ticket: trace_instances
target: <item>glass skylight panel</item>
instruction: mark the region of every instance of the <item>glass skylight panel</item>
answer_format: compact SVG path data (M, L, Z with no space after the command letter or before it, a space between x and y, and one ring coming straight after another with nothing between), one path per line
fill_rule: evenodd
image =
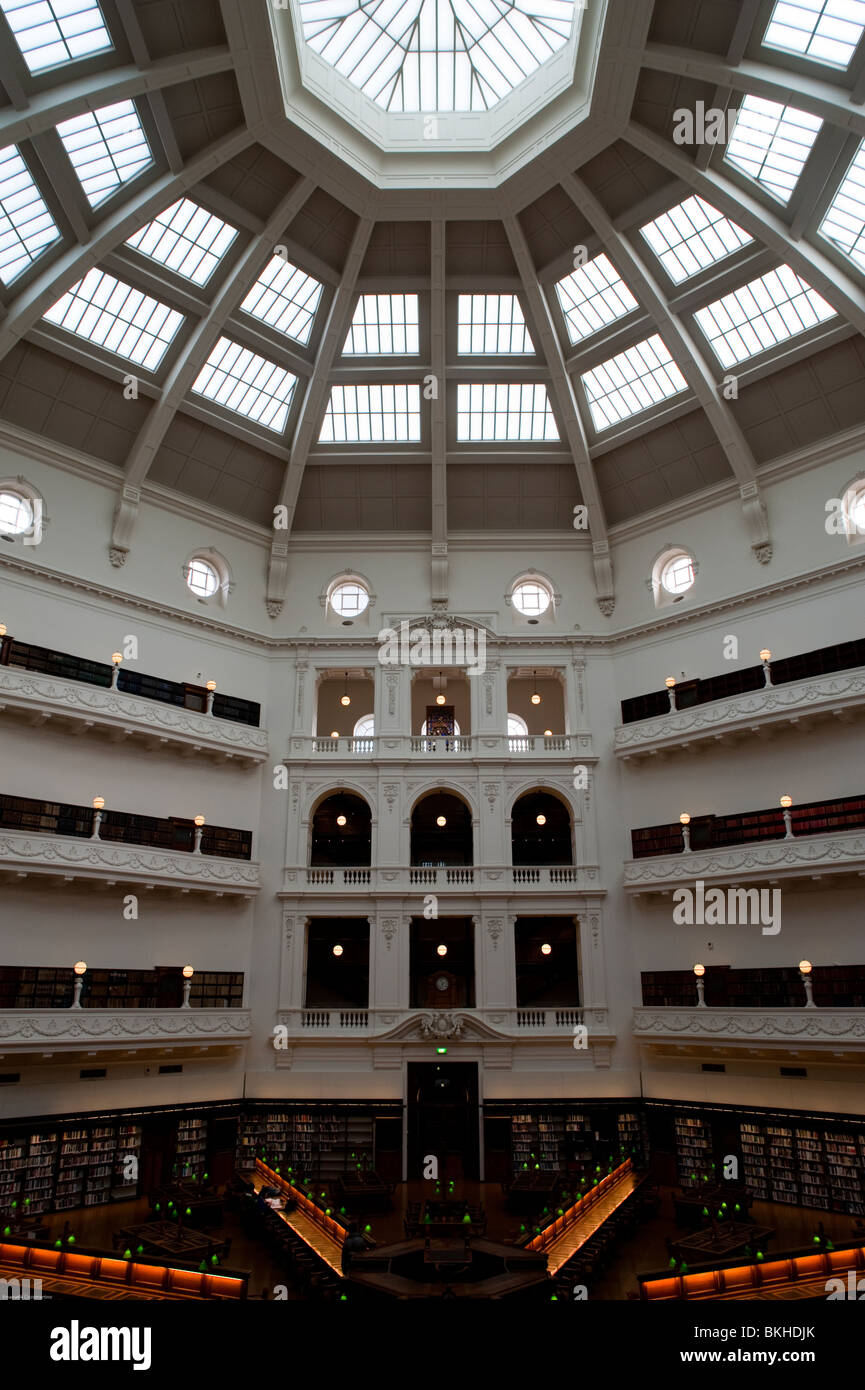
M481 354L532 354L534 349L517 295L502 295L492 294L462 295L458 296L458 353L462 355Z
M0 277L4 284L9 284L20 274L50 245L59 239L60 233L27 166L16 148L11 146L0 151Z
M420 404L420 386L411 384L333 385L320 436L320 442L343 442L352 443L375 442L419 442L421 437Z
M417 355L419 351L418 294L361 294L343 350L343 355Z
M865 270L865 142L862 143L819 228L821 235L833 242L863 270Z
M127 241L127 245L201 287L205 284L237 236L237 230L189 199L181 198Z
M728 143L725 157L727 161L753 179L784 205L789 201L811 149L823 123L818 116L748 94L744 99Z
M110 49L113 45L97 0L0 0L0 6L15 37L29 70L33 74Z
M218 341L191 389L226 409L237 413L276 432L283 433L297 378L286 370L223 335Z
M94 268L65 294L44 316L45 320L112 353L151 370L158 366L183 321L184 315L156 299L100 270Z
M763 40L764 45L844 68L848 66L865 28L865 3L861 0L777 0Z
M463 442L523 441L528 442L558 441L559 436L546 388L543 384L517 383L485 383L481 384L459 384L457 390L457 440Z
M678 284L723 259L754 240L751 236L700 197L693 195L640 228L641 234L657 257L673 282Z
M556 292L566 320L571 343L577 343L640 306L605 254L601 253L556 284Z
M322 284L280 256L274 256L241 304L242 310L259 319L303 345L308 343L316 310L322 293Z
M123 101L70 119L57 125L57 130L92 207L97 207L122 185L128 182L152 162L152 154L136 108L132 101Z
M731 366L763 352L797 335L834 316L836 311L789 266L783 266L755 280L698 311L694 316L723 366Z
M298 0L304 37L310 48L379 106L394 112L483 111L495 105L569 41L575 19L576 0L388 0Z
M687 383L660 336L654 335L581 376L595 428L602 431L687 389Z

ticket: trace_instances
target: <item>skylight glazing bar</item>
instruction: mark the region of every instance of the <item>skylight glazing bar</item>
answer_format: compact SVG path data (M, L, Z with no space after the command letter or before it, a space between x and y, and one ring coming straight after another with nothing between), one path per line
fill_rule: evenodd
M150 370L158 367L184 319L181 313L114 277L94 268L65 294L44 316L45 320L93 344Z
M464 384L457 387L457 440L461 442L558 442L559 436L546 388L542 383L496 383Z
M358 443L419 442L421 438L420 386L411 384L378 384L374 385L336 385L331 388L331 395L323 422L319 443Z
M865 272L865 142L863 142L838 189L830 206L819 228L820 234L835 244Z
M111 49L113 45L97 0L0 0L0 4L31 74L36 74L54 67Z
M844 69L848 67L865 27L865 2L861 0L778 0L763 39L764 46L796 54Z
M218 341L192 387L193 393L201 395L230 411L235 412L277 433L284 431L297 378L289 372L223 335Z
M743 100L726 150L725 159L759 184L784 205L788 203L813 145L823 125L822 120L817 116L749 94Z
M343 355L418 355L419 349L418 294L361 294L343 350Z
M13 145L0 151L0 279L8 285L42 254L45 249L59 240L61 234L23 158Z
M581 377L595 428L601 431L642 412L687 389L687 383L660 336L653 336L585 373Z
M237 230L189 199L181 198L126 241L126 245L198 285L206 284L213 272L236 238Z
M458 296L458 354L463 355L518 355L532 354L534 349L517 295L463 295Z
M700 197L693 195L640 228L640 233L663 266L672 281L678 284L727 257L754 240L751 236Z
M268 264L241 304L242 310L303 345L308 344L323 287L320 282L280 256L273 256Z
M616 320L639 308L638 303L606 255L601 253L557 283L555 288L566 322L571 344L580 342Z
M119 188L152 163L152 154L136 108L132 101L124 101L70 119L56 126L58 133L92 207L97 207Z
M836 311L789 266L783 265L696 312L695 318L722 365L726 367L749 359L835 316Z

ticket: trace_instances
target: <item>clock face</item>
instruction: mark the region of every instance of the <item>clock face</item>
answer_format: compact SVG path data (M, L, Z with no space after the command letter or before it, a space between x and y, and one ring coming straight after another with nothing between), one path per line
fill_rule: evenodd
M449 988L449 979L445 976L440 976L436 978L435 985L438 990L444 992Z

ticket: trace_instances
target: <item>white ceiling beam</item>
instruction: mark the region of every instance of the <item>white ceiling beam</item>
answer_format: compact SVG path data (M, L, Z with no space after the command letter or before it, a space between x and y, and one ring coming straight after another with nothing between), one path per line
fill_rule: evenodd
M204 316L189 335L163 386L160 399L150 412L127 457L122 487L115 514L110 547L111 564L118 568L125 562L137 518L141 487L178 409L194 382L219 337L229 313L248 292L285 228L295 217L315 188L310 180L300 179L280 203L266 224L261 238L250 244Z
M758 17L763 5L763 0L740 0L740 10L726 56L728 64L735 65L741 61L748 46Z
M310 451L318 439L329 395L331 371L336 357L341 350L350 326L356 299L356 285L375 223L371 206L358 221L339 284L333 299L319 345L313 371L305 392L277 504L286 508L287 524L274 530L268 572L266 603L269 616L276 617L282 612L287 584L288 546L304 471Z
M712 426L738 484L753 552L762 564L772 559L767 515L756 478L756 462L745 436L715 383L715 375L694 337L684 323L671 312L657 282L640 255L616 229L600 202L578 176L567 174L561 180L562 186L605 244L619 272L633 293L648 311L665 343Z
M762 242L798 273L861 332L865 334L865 297L859 286L812 242L793 243L789 229L782 219L746 190L727 178L716 169L697 170L690 159L669 141L636 122L631 122L624 137L628 142L681 179L686 185Z
M148 68L152 62L151 54L143 34L136 9L133 0L114 0L114 5L134 62L140 68Z
M446 222L437 216L431 222L430 301L430 331L431 393L430 397L432 529L431 566L431 597L433 611L447 609L448 593L447 496L447 393L445 384L446 368Z
M0 360L4 357L70 286L78 281L105 256L208 175L254 143L254 138L246 129L231 134L215 142L187 163L178 175L162 174L114 209L92 230L85 244L69 248L55 260L8 305L7 313L0 326Z
M209 75L232 70L232 55L227 46L222 45L162 60L143 70L131 65L74 79L55 88L32 95L25 110L18 112L0 112L0 146L19 143L55 126L66 119L124 100Z
M752 94L811 113L865 137L865 113L852 103L850 91L812 75L799 73L760 62L745 60L735 67L716 55L664 45L648 44L643 57L644 66L653 70L695 79L732 91Z
M550 375L550 390L574 463L583 502L588 510L589 533L592 541L596 601L603 614L609 616L616 605L606 519L572 382L567 370L547 299L539 284L526 238L517 218L510 213L502 211L502 220L521 279L525 317L537 351L547 365Z

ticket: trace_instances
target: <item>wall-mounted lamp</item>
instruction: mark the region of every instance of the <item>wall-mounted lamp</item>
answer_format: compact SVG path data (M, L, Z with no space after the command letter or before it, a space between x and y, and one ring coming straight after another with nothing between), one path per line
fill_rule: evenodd
M544 943L541 947L541 951L542 955L547 956L551 955L552 950L552 946L548 943Z
M546 824L546 816L540 813L536 818L537 825L542 826Z
M438 827L442 828L446 826L447 822L446 817L441 815L436 818L436 823Z
M344 952L344 947L338 943L333 946L332 950L332 954L336 957L341 957Z
M341 827L345 826L347 822L347 819L345 815L339 815L336 819L336 824Z

